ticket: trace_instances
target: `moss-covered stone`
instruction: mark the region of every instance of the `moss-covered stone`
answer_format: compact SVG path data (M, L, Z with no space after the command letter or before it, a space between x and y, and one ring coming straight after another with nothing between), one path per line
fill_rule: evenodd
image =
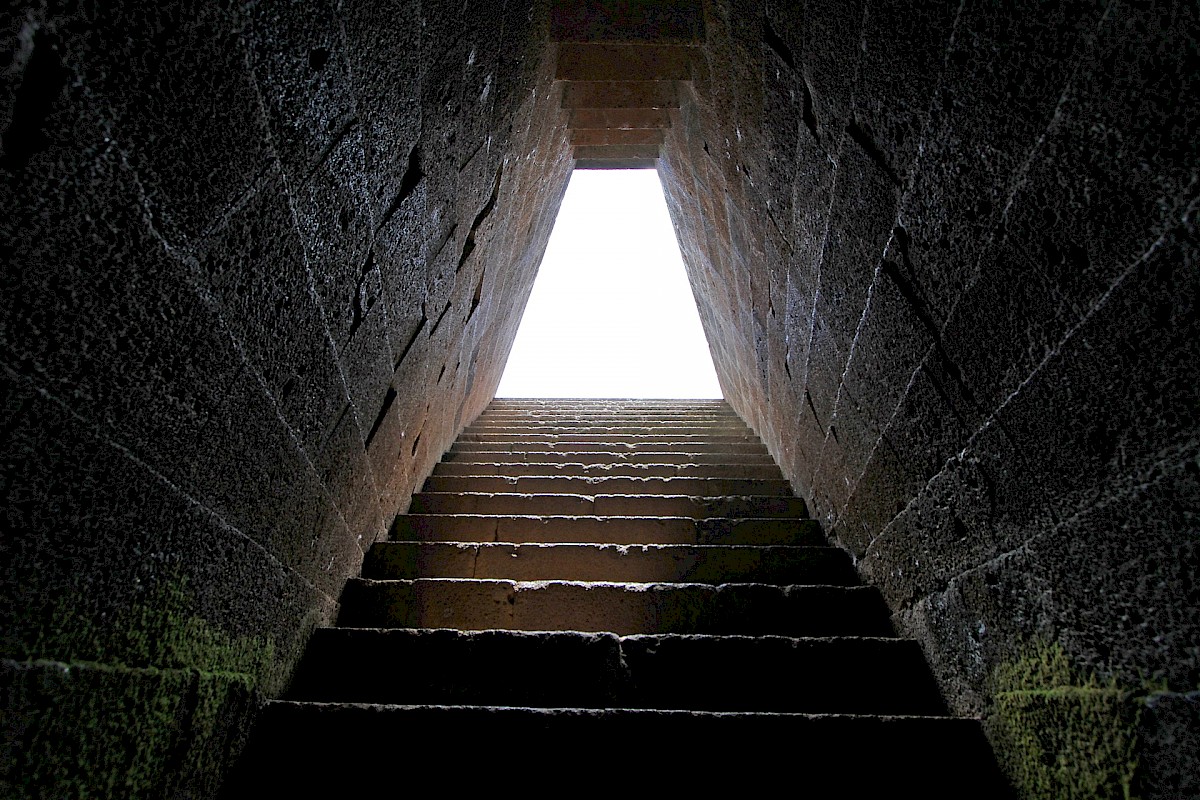
M177 795L204 796L214 794L228 759L239 750L257 703L257 694L245 676L184 670L134 669L94 664L67 665L50 661L5 662L0 667L7 708L17 722L14 728L17 749L8 766L14 771L0 778L4 796L38 798L152 798Z
M72 598L62 598L44 618L42 631L28 656L30 660L44 659L66 663L99 663L134 668L191 669L215 673L232 673L246 676L256 684L272 677L275 658L274 642L256 637L233 637L212 627L207 621L193 612L193 604L184 579L174 578L163 582L142 600L115 614L112 620L95 620L79 614L76 609L88 607Z
M994 692L986 724L999 763L1023 798L1128 798L1136 766L1135 751L1139 704L1136 693L1119 686L1116 682L1102 683L1096 676L1076 669L1060 645L1041 643L1031 646L1024 656L999 666L994 673Z
M89 620L75 613L72 599L63 600L46 619L45 628L27 659L3 661L5 708L16 722L10 730L12 753L0 782L5 797L122 798L213 795L228 761L238 752L263 691L274 692L282 680L271 639L229 636L195 614L183 579L167 581L109 621Z

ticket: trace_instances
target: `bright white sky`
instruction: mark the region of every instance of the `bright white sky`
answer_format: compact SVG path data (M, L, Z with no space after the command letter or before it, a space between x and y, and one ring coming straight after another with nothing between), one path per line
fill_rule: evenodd
M574 170L496 396L525 397L721 398L721 394L656 170Z

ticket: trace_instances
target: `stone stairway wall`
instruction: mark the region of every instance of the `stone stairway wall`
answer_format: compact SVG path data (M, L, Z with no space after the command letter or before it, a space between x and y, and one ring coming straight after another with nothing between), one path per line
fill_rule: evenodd
M495 401L456 441L385 541L376 544L343 595L338 626L316 631L285 699L270 703L229 790L232 797L269 789L398 790L405 782L397 767L456 769L459 781L477 785L575 783L599 765L622 763L622 773L648 788L697 790L717 785L862 796L905 785L927 797L1006 795L977 721L950 717L915 642L896 638L878 591L860 585L845 551L830 547L756 437L722 401ZM497 765L534 760L548 772L497 777Z

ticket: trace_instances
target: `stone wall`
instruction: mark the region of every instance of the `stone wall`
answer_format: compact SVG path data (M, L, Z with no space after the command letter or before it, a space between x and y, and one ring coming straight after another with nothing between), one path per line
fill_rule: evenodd
M332 620L343 583L458 432L491 399L572 165L552 77L545 10L533 0L455 3L264 0L253 4L154 2L26 3L0 13L7 60L0 85L2 277L0 284L0 521L4 589L0 612L5 727L0 795L201 797L212 792L260 697L280 692L312 626Z
M267 0L244 4L45 2L0 11L7 62L0 78L0 404L0 563L5 581L0 626L6 740L0 794L20 796L27 781L53 794L121 797L211 794L259 699L279 692L312 626L332 618L342 583L446 446L491 396L571 167L540 2ZM837 540L888 598L897 628L920 639L954 711L985 714L998 755L1025 796L1118 796L1123 782L1144 797L1198 794L1200 425L1198 336L1196 5L1185 3L709 2L703 53L659 165L724 388Z
M726 396L762 437L833 538L852 553L864 578L882 588L900 631L919 639L955 712L985 715L996 752L1024 796L1119 796L1124 783L1145 797L1196 794L1200 655L1198 520L1200 509L1200 264L1197 260L1198 167L1197 8L1190 3L914 3L709 0L704 55L668 138L660 172Z

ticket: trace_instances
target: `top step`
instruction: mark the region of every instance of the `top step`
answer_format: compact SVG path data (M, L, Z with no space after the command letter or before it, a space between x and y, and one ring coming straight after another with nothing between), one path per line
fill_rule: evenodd
M547 404L536 401L493 401L483 413L506 412L583 413L615 413L619 414L634 413L667 414L687 415L692 414L736 414L724 401L665 405L616 401Z

